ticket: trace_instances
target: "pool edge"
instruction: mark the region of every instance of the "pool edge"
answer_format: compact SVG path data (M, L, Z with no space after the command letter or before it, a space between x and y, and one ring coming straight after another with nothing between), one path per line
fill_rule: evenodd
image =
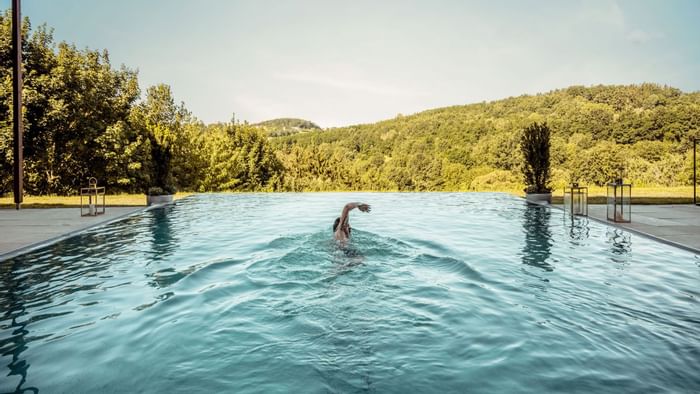
M146 206L124 214L115 217L108 220L83 227L55 237L36 242L2 254L0 254L0 263L13 258L42 248L56 243L80 234L80 233L99 227L108 225L125 219L130 216L142 213L149 210L162 207L166 204L157 204L159 205Z
M619 223L613 222L588 215L586 218L593 220L599 223L613 227L657 241L661 243L687 251L700 256L700 249L663 238L660 236L649 233L639 230L627 227ZM562 206L552 204L548 206L559 210L566 214Z

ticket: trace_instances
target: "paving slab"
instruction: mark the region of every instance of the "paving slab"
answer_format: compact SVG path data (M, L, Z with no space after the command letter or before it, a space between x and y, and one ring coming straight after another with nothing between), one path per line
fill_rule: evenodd
M657 226L641 224L630 224L630 226L640 231L649 233L653 233L660 236L671 235L693 235L694 226L677 225L663 226Z
M696 253L700 253L700 207L692 204L682 205L631 205L631 223L618 223L607 221L607 207L603 204L590 204L589 209L589 216L600 221L628 230L643 234L669 244L689 250ZM557 208L563 208L559 204Z
M674 240L672 241L687 246L693 249L698 253L700 253L700 237L696 234L689 235L676 235L667 238Z
M0 209L0 261L59 240L67 237L89 228L119 219L145 209L147 207L107 207L104 214L93 216L80 216L80 208L36 208L16 210L12 209Z

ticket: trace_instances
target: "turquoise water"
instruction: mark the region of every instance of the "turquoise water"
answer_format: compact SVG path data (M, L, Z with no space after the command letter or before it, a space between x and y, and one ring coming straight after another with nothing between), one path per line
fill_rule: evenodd
M395 393L418 392L700 392L700 257L587 219L568 222L561 211L526 206L522 200L501 194L288 194L196 195L169 207L151 210L0 264L0 392L176 392L288 393L361 392ZM372 213L352 212L353 239L346 253L331 240L331 225L346 201L372 203Z

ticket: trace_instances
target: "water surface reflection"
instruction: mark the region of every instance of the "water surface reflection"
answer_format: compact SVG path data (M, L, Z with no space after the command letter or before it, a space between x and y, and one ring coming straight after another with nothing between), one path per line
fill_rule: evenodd
M551 255L552 241L552 231L550 227L551 212L549 207L545 207L529 205L523 210L523 231L525 235L525 242L522 251L522 263L542 269L546 271L551 271L555 268L548 261Z
M574 217L572 221L567 217L565 220L565 225L568 229L568 233L571 240L576 241L582 241L588 239L590 236L590 230L589 219L584 217Z
M165 259L172 254L173 250L177 247L177 238L174 231L170 216L175 207L169 205L152 210L152 214L149 228L152 239L152 246L154 255L157 260L161 260Z

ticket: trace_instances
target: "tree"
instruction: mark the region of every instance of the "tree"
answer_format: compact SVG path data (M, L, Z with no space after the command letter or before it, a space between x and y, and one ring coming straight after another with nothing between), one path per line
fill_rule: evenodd
M25 19L25 30L23 43L24 67L24 126L25 190L31 194L45 194L54 193L67 194L76 193L79 187L85 184L87 176L95 176L103 182L107 177L107 163L100 155L100 138L111 126L127 118L132 105L139 95L136 73L124 67L117 69L112 68L107 51L79 50L73 45L65 43L54 44L51 30L44 26L31 33L29 20ZM11 19L7 11L0 19L2 39L0 43L0 76L4 76L0 93L0 110L3 114L0 126L0 168L5 168L7 163L11 125L10 103L11 99L10 79L11 61L9 54L9 43ZM4 183L5 175L3 170L0 183Z
M548 193L552 191L549 186L550 178L550 130L546 123L534 123L524 129L522 134L520 147L524 160L522 170L527 193Z
M512 174L520 167L523 152L519 146L522 130L546 119L551 134L550 163L552 179L558 186L573 179L603 185L626 169L629 176L648 185L676 185L688 183L688 164L692 138L700 135L700 92L685 93L675 88L653 84L617 86L577 86L532 96L526 95L496 101L434 109L381 122L322 130L312 122L299 119L278 119L253 125L238 121L206 125L196 120L183 103L176 104L170 86L160 85L149 88L142 100L136 72L124 67L112 67L107 50L78 49L67 42L54 43L52 30L44 25L33 29L25 18L22 48L24 57L25 188L29 194L75 193L87 176L94 176L111 191L145 191L152 185L197 191L314 190L452 190L512 188ZM9 9L0 15L0 195L11 190L12 171L11 20ZM530 167L533 188L550 188Z
M625 167L625 155L623 151L623 146L612 141L600 141L593 147L577 156L571 165L574 180L589 182L602 186L615 179L624 177Z
M183 103L176 105L170 87L164 83L147 88L146 100L134 108L132 122L147 139L150 146L150 160L144 168L148 170L150 175L150 187L158 188L161 193L172 194L176 192L175 179L173 175L173 166L175 147L186 142L182 137L183 123L191 117ZM152 194L147 189L143 191Z

